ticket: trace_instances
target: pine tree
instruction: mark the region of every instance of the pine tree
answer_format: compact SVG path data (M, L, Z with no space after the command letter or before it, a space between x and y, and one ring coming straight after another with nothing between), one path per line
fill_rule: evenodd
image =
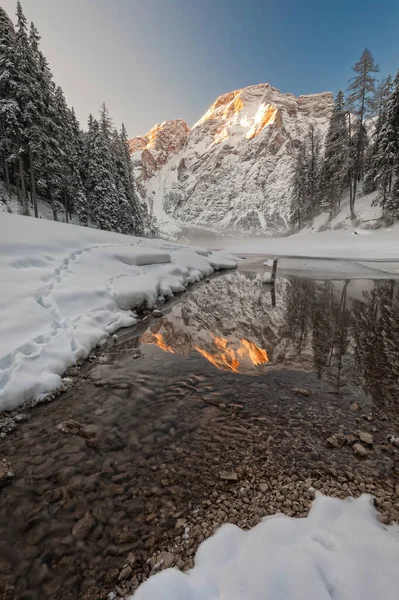
M71 137L70 142L70 166L70 180L68 184L68 195L70 199L70 205L72 204L78 215L81 224L87 226L88 222L88 211L87 200L82 178L83 170L83 141L78 120L73 109L70 110L70 133Z
M124 151L122 142L118 132L114 130L112 138L112 146L113 158L115 169L115 182L118 198L118 228L121 233L131 234L133 229L133 217L130 203L128 199L129 193L129 183L126 178L126 169Z
M29 71L26 75L26 82L28 90L29 100L24 111L23 136L25 153L28 158L28 165L30 181L30 188L35 217L38 217L37 189L37 179L40 169L41 154L43 146L43 139L46 134L46 119L47 109L45 93L45 89L43 86L41 64L41 53L39 47L40 37L38 32L33 23L31 23L28 41L28 47L26 50L26 63Z
M290 187L291 191L290 224L298 227L298 231L300 230L306 218L307 208L307 178L305 154L306 145L302 142L295 157L294 169L292 174Z
M363 176L364 168L364 156L367 143L367 134L364 126L364 122L367 116L374 107L373 103L373 99L375 92L375 85L376 79L371 75L379 70L369 50L365 49L359 61L354 65L353 69L356 74L350 81L348 101L352 111L357 120L355 126L355 149L352 168L350 170L350 207L352 219L356 217L354 209L356 198L357 185Z
M26 159L29 154L29 134L31 129L34 128L36 116L35 97L36 87L34 78L35 74L34 62L29 43L27 21L23 13L21 4L18 0L17 5L17 21L15 50L17 81L16 99L19 107L19 111L18 126L16 132L16 136L18 163L19 181L21 192L23 214L29 214L29 210L27 200L27 187L25 179L25 163Z
M347 180L348 160L348 134L347 121L343 91L339 91L335 101L326 138L324 159L323 161L321 183L322 206L329 211L331 216L333 216L340 204Z
M299 231L305 222L313 219L320 212L321 206L321 179L322 165L320 137L315 131L314 126L311 126L305 141L301 143L297 154L295 160L291 181L291 200L290 221L291 225L298 226Z
M321 155L321 147L320 136L315 130L313 123L309 129L306 148L308 149L307 156L306 174L307 176L307 212L306 216L310 219L314 219L316 215L320 213L321 199L320 191L322 162Z
M391 217L399 218L399 185L398 180L399 168L399 70L393 82L393 89L387 101L386 106L385 120L381 128L380 140L376 160L376 168L377 172L376 179L380 191L379 200L385 214Z
M87 132L83 133L82 144L82 182L84 187L86 199L87 219L88 224L92 219L92 210L91 201L96 180L96 176L94 162L94 155L95 141L98 134L98 123L90 113L88 120Z
M56 96L56 86L49 72L50 77L47 83L48 114L47 115L47 136L43 140L43 159L41 180L44 184L44 188L48 196L53 212L53 216L54 220L58 220L58 212L62 207L61 203L64 186L64 156L62 148L62 140L63 136L58 113L59 100Z
M390 194L387 200L385 207L385 211L388 216L395 219L399 219L399 160L397 160L394 172L394 183Z
M376 190L377 186L377 178L378 170L377 159L380 149L382 137L382 128L386 121L387 103L389 97L391 93L392 83L392 79L390 75L378 85L374 101L376 116L375 126L369 151L365 159L365 175L363 185L363 191L367 194Z
M68 214L72 214L74 206L74 194L79 183L77 177L78 166L75 162L78 158L75 145L75 132L73 128L72 117L71 112L67 105L62 89L57 87L54 94L55 122L58 139L59 155L58 166L59 170L57 179L57 183L54 187L56 196L59 202L63 204L65 209L66 222L68 222ZM72 187L72 180L74 184Z
M128 191L128 200L130 207L132 218L132 230L135 235L143 235L145 230L145 221L148 220L148 214L145 209L141 204L136 193L133 172L133 167L131 159L127 133L125 126L122 124L120 135L120 139L122 144L124 168L124 177L125 187Z
M23 213L29 214L28 197L29 191L36 216L38 216L37 192L48 199L53 211L54 220L58 219L58 210L64 207L66 221L76 212L81 223L86 225L92 222L102 228L136 235L157 234L154 220L149 215L145 204L140 202L136 192L126 130L123 125L120 134L113 130L112 123L105 105L101 109L100 120L89 118L89 130L85 133L81 132L75 113L68 106L61 88L55 84L46 58L40 48L40 36L32 22L30 31L19 0L17 6L17 21L15 29L4 9L0 8L0 174L9 193L12 182L16 185L17 194Z
M115 180L115 166L112 160L111 137L111 121L105 104L103 104L100 115L100 122L93 120L92 131L92 142L91 153L88 166L88 177L91 189L89 193L89 201L92 208L91 213L92 219L100 229L114 231L118 231L118 218L119 214L118 195Z
M10 189L10 166L12 159L13 152L15 151L14 140L18 117L18 108L14 98L15 90L12 85L16 82L15 59L15 31L12 23L4 9L0 7L0 150L2 157L2 162L3 174L6 188L9 193Z

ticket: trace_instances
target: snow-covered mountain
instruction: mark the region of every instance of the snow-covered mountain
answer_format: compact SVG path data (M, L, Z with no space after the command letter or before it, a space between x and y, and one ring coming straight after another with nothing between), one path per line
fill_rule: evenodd
M130 141L138 190L159 220L164 231L177 231L180 225L193 225L218 230L232 230L250 233L282 233L288 230L289 182L295 153L301 140L305 138L312 124L324 140L333 104L333 97L330 92L296 97L292 94L285 94L267 84L260 84L225 94L217 99L201 119L190 129L183 120L168 121L157 125L145 136L135 138Z

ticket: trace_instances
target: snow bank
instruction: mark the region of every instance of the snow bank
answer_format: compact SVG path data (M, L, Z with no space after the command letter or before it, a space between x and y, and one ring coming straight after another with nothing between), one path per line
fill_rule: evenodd
M282 238L272 237L231 240L227 238L220 238L221 247L228 249L233 252L287 257L319 258L367 261L399 261L399 238L398 231L385 229L386 230L358 230L357 232L340 230L304 235L300 234Z
M185 575L176 569L168 569L154 576L141 586L132 598L139 600L329 600L369 600L398 598L399 582L399 535L397 527L383 527L377 520L371 497L364 495L357 499L340 500L321 496L316 499L307 518L291 518L281 515L270 516L250 531L244 531L233 525L223 525L215 535L201 544L195 558L195 567Z
M93 347L119 328L134 324L137 318L132 309L145 302L152 307L160 296L165 297L184 290L188 283L195 282L219 269L234 268L237 264L231 256L217 252L210 252L157 240L144 239L10 214L0 213L0 276L1 280L0 311L0 410L13 408L20 403L36 395L52 391L62 384L61 376L69 366L88 354Z

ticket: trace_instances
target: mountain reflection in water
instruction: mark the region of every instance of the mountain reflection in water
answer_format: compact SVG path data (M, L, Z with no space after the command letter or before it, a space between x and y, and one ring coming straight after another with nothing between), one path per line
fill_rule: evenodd
M245 339L240 339L240 347L234 348L229 340L221 337L213 336L213 341L209 350L193 345L193 348L215 366L219 369L238 373L246 362L250 361L255 366L268 363L268 356L266 350L260 348L254 343ZM142 335L142 342L149 344L154 344L166 351L174 353L174 349L170 346L166 344L162 333L152 333Z
M238 271L212 280L210 284L200 286L185 295L165 317L153 323L149 331L141 336L141 343L154 344L168 352L187 355L194 351L198 352L216 367L226 371L256 375L273 368L289 368L314 371L329 383L334 393L344 393L354 386L360 386L375 403L391 405L397 400L399 388L399 282L390 280L320 281L297 279L290 280L278 279L276 285L277 306L273 308L269 288L263 285L260 276L255 273Z

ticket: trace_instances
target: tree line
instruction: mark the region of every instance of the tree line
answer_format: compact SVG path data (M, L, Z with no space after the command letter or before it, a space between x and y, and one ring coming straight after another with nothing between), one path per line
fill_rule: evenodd
M296 229L300 229L322 212L328 211L331 219L338 213L344 193L349 193L349 203L351 218L356 219L355 204L361 188L363 193L378 192L373 203L381 206L384 218L388 221L399 218L399 70L393 81L390 75L379 83L374 75L379 70L371 53L366 49L353 67L354 76L349 83L347 98L340 90L335 99L327 133L323 147L320 133L311 125L305 140L300 143L295 159L291 182L291 200L290 223Z
M76 213L82 225L93 225L101 229L136 235L154 235L156 230L145 205L139 201L135 188L126 130L124 126L118 132L114 127L105 104L101 108L99 118L89 117L87 131L83 132L73 109L68 106L62 89L55 84L48 62L40 48L40 35L32 22L29 27L18 0L15 26L4 9L0 8L0 173L7 195L15 188L22 214L39 216L38 203L39 194L50 203L55 221L61 209L65 212L66 221Z

